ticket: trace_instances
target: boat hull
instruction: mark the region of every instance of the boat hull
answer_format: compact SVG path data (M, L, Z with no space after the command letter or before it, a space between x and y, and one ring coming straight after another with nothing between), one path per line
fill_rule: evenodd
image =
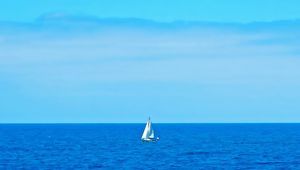
M155 142L159 140L159 138L148 138L144 139L140 139L144 142Z

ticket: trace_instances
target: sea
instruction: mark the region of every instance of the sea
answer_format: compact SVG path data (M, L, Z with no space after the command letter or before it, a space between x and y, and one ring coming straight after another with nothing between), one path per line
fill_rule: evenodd
M137 169L247 169L300 169L300 124L152 124L156 134L160 139L159 141L150 143L141 141L141 137L145 124L0 124L0 169L26 169L30 170L41 169Z

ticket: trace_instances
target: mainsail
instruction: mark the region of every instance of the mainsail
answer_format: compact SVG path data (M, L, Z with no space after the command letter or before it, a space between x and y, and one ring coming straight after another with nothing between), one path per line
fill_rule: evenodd
M146 124L143 134L141 139L148 139L150 135L151 124L150 119L151 118L149 118Z

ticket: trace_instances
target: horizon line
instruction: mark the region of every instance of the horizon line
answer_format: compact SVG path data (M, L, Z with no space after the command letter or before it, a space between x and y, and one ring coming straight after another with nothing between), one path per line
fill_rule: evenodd
M300 122L151 122L154 124L300 124ZM84 122L78 123L80 122L68 123L58 122L40 123L35 122L29 123L22 122L20 123L0 123L0 125L4 125L9 124L13 125L14 124L25 124L23 125L29 124L27 125L34 124L145 124L145 122L108 122Z

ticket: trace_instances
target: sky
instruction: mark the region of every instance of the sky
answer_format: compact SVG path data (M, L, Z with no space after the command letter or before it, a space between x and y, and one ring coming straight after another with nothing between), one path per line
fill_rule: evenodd
M299 8L300 4L299 0L233 0L153 0L149 1L133 0L89 0L88 2L85 0L43 0L44 1L28 0L24 1L20 0L4 0L0 2L0 20L13 21L32 21L39 16L51 12L64 12L68 13L90 15L100 17L117 17L126 18L131 17L149 19L159 21L190 20L212 21L223 22L242 22L265 21L281 20L298 19L300 16L300 12Z
M255 0L250 1L224 0L214 1L210 0L164 1L153 0L148 2L133 0L72 1L68 0L22 1L0 1L0 123L136 123L145 122L150 115L154 123L245 123L278 122L300 122L300 66L300 11L296 9L300 2L289 0L285 1Z

